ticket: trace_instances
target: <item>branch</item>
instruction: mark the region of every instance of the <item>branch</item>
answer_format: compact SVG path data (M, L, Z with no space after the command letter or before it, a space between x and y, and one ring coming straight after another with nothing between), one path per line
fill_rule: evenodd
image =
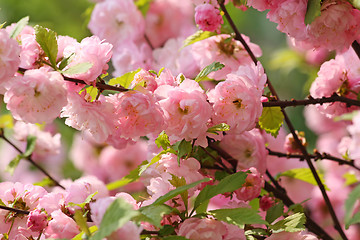
M282 100L284 101L277 100L275 101L263 102L263 107L281 107L283 108L293 106L302 106L318 104L323 105L321 104L328 103L341 102L346 104L348 107L353 106L360 106L360 101L344 97L339 95L335 93L330 97L314 98L312 96L308 96L308 99L300 100L294 100L296 99L288 100Z
M300 149L303 154L308 165L319 187L330 214L334 223L334 228L338 231L340 235L344 240L348 239L343 230L333 208L333 207L327 194L324 186L320 179L318 174L305 147L303 146L296 133L293 125L285 111L285 107L281 107L282 112L286 123L297 145L299 145ZM257 60L250 48L244 40L238 30L231 18L224 4L224 0L218 0L219 4L224 13L226 18L230 24L236 35L235 39L241 42L255 64L257 64ZM267 79L267 83L271 93L276 97L279 101L280 99L276 91L273 87L269 79Z
M30 212L26 210L23 210L14 208L1 205L0 204L0 209L2 209L14 212L21 214L23 214L28 215Z
M355 167L354 160L347 160L339 158L338 158L327 153L321 153L317 152L314 154L309 154L309 157L315 160L315 161L320 159L323 160L328 160L333 161L339 163L339 165L347 165L352 167L360 171L360 168L356 166ZM272 150L268 148L267 148L269 155L280 157L293 158L297 158L301 160L305 160L305 156L301 154L293 154L278 152Z
M360 60L360 45L356 40L352 43L352 47L356 53Z
M38 164L32 160L31 155L30 156L25 158L28 162L29 162L39 170L45 175L57 186L62 187L60 188L65 189L65 187L64 187L57 181L43 168ZM1 138L9 144L17 151L21 154L23 154L23 152L13 143L6 137L4 135L2 131L0 134L0 138Z

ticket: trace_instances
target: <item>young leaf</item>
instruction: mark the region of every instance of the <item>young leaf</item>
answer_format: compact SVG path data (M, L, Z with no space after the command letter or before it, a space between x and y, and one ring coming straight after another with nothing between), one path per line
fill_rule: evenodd
M56 68L56 60L58 51L58 47L57 43L56 34L54 31L50 30L38 25L37 24L34 28L36 37L36 40L46 55L48 57L51 64L54 69Z
M47 177L44 178L40 181L33 184L34 185L43 187L48 186L53 186L53 181Z
M199 41L203 40L212 36L216 35L216 33L208 31L206 31L198 30L197 32L190 36L186 39L185 38L183 48L192 44Z
M238 172L236 173L228 176L223 179L216 185L209 185L205 186L203 190L200 192L195 201L194 206L194 210L195 210L202 204L213 197L219 194L222 194L228 192L232 192L241 187L245 182L246 176L247 178L247 173L243 172Z
M279 203L273 206L267 211L265 220L270 223L271 223L277 219L284 214L284 204L281 202L279 202Z
M164 214L169 214L172 210L172 208L166 205L162 204L160 205L151 205L143 207L139 209L141 215L136 216L133 220L140 222L145 221L150 223L159 228L161 227L161 220L162 222Z
M15 39L21 32L26 25L28 24L29 20L29 16L27 16L23 18L18 21L15 26L11 31L9 35L11 36L9 37Z
M13 118L11 114L5 114L0 117L0 128L13 128Z
M139 10L142 14L144 16L146 16L148 9L149 11L150 3L154 0L136 0L135 3L135 4Z
M92 63L88 62L83 62L72 66L65 70L60 72L65 75L72 75L84 73L88 71L93 65Z
M83 215L81 210L76 210L74 215L74 219L77 224L84 233L89 237L91 236L91 233L87 224L87 220Z
M196 76L195 80L196 82L200 82L201 80L212 72L218 71L219 70L226 66L225 65L219 62L213 62L200 71L200 73Z
M360 0L348 0L354 7L360 10Z
M190 141L186 141L184 138L183 140L174 144L173 148L176 152L177 150L177 158L179 164L180 162L180 158L182 158L187 155L189 155L192 151L192 145Z
M259 119L259 123L260 127L266 131L266 132L271 134L272 136L277 137L278 133L283 122L284 117L281 111L281 107L265 107L263 109L261 117Z
M90 96L90 100L91 102L95 101L97 97L99 92L98 88L97 88L93 86L87 86L83 88L79 93L80 94L84 91L86 91L87 95Z
M345 180L345 186L348 186L354 184L358 182L356 175L354 173L350 173L348 172L346 173L342 176Z
M251 208L232 208L230 209L221 209L209 211L208 214L212 215L213 216L218 220L231 224L239 226L241 229L246 224L263 224L268 225L268 223L262 219L262 218L258 213L258 211Z
M218 135L218 133L216 132L228 131L230 130L230 126L229 125L225 123L220 123L222 124L219 124L209 128L207 131L207 132L212 133Z
M155 142L156 144L159 148L162 147L164 151L165 150L169 147L171 146L170 143L168 135L164 132L166 131L162 131L156 139Z
M180 194L188 190L189 189L194 187L201 183L210 181L212 179L206 178L203 179L184 186L179 187L173 190L158 198L152 205L157 205L162 204Z
M62 60L59 65L59 70L63 70L67 65L71 63L71 62L75 56L75 53L70 54L68 57L62 59Z
M87 205L86 204L90 203L90 202L97 193L98 195L98 191L94 192L94 193L89 195L85 200L84 202L78 204L78 203L69 202L68 205L69 206L77 206L81 208L83 208Z
M285 176L307 182L315 186L317 186L317 183L310 169L308 168L299 168L295 169L292 169L284 172L278 175L279 176ZM317 171L318 175L319 175L320 179L324 186L326 190L328 190L330 189L326 186L323 175Z
M321 0L308 0L307 7L307 9L305 17L305 24L307 25L312 23L316 18L317 17L321 15Z
M28 135L27 138L27 144L25 152L23 154L23 158L25 158L30 156L34 150L36 145L36 136Z
M118 85L118 84L125 88L129 88L131 84L134 79L135 74L139 72L141 69L142 68L138 68L137 70L126 73L123 75L119 77L114 78L109 80L108 84L111 85Z
M85 233L84 232L81 232L78 234L73 238L71 239L74 240L82 240L87 238L85 237L84 236ZM89 229L89 230L91 234L97 231L98 229L98 227L96 226L91 226ZM58 239L56 240L60 240L62 239ZM65 239L63 240L67 240L69 239Z
M283 231L290 232L296 232L300 231L305 230L305 226L304 225L306 221L306 217L305 217L304 213L296 213L294 214L289 216L284 219L279 221L269 227L274 231L272 232L279 232Z
M345 228L348 229L351 224L358 222L360 215L359 217L360 212L358 212L354 215L357 215L355 219L355 216L352 216L353 210L356 203L356 202L360 200L360 184L359 184L351 191L345 203Z
M133 209L131 205L124 200L120 198L117 198L107 209L100 224L99 230L98 230L92 238L92 240L101 240L120 228L126 223L139 214L139 212L134 210Z
M178 236L172 235L171 236L167 236L162 239L164 240L190 240L187 238L182 236Z
M5 171L10 173L12 176L14 172L20 161L23 157L23 156L19 154L20 155L18 155L12 160L10 162L5 169Z

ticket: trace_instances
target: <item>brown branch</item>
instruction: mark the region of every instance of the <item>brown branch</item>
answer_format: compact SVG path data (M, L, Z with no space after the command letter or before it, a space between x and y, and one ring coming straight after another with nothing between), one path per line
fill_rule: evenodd
M26 210L23 210L10 207L6 206L0 205L0 209L1 209L14 212L21 214L28 215L30 212Z
M314 154L309 154L309 157L315 160L328 160L336 162L340 165L347 165L352 167L360 171L360 168L356 166L355 167L354 160L347 160L339 158L338 158L327 153L321 153L317 152ZM267 148L269 155L280 157L291 158L297 158L301 160L305 160L305 156L301 154L293 154L278 152L272 150L268 148Z
M283 114L285 122L287 125L295 141L300 147L301 152L302 152L309 167L319 187L325 202L329 210L329 212L334 223L334 227L339 233L344 240L348 239L343 230L333 208L333 207L327 194L324 186L320 179L320 178L312 162L306 149L302 144L296 133L293 125L285 111L285 107L280 107ZM236 35L235 39L241 42L255 64L257 64L257 60L249 47L242 37L237 28L233 22L232 19L228 13L223 0L219 0L218 2L224 14L234 31ZM271 92L276 98L276 99L280 100L280 99L276 91L271 84L270 80L267 78L267 83L269 88Z
M262 103L263 107L281 107L283 108L293 106L302 106L318 104L323 105L321 104L328 103L341 102L346 104L348 107L353 106L360 106L360 101L353 99L347 98L334 93L331 97L314 98L310 96L309 95L308 99L300 100L294 100L296 99L288 100L284 100L282 101L280 100L265 102Z
M355 52L359 58L360 60L360 45L356 40L352 43L352 47Z

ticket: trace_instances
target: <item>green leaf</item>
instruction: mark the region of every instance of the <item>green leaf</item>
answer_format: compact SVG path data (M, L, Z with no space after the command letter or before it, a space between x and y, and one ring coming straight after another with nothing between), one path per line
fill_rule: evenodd
M190 36L186 39L185 38L183 48L190 45L194 43L208 38L212 36L216 35L216 33L208 31L206 31L198 30L197 32Z
M40 181L33 184L33 185L45 187L43 186L53 186L53 181L47 177L44 178Z
M259 123L260 127L266 131L266 132L271 134L272 136L277 137L278 134L280 129L283 122L284 117L281 111L281 107L264 107L262 113L261 117L259 119Z
M268 234L266 230L261 228L253 228L255 229L247 230L245 231L246 239L248 240L252 239L250 240L255 240L258 238L256 238L251 235L263 236L267 236Z
M343 177L345 180L345 186L348 186L354 184L358 182L358 180L355 174L354 173L350 173L348 172L344 174Z
M83 88L79 93L80 94L84 91L86 91L87 95L90 96L90 100L91 102L95 101L99 93L99 92L98 88L91 86L87 86Z
M220 123L222 124L218 124L212 127L208 128L207 132L212 133L218 135L217 131L218 132L228 131L230 130L230 126L229 125L225 123Z
M166 131L162 131L156 139L155 142L156 144L159 148L162 147L164 151L165 150L169 147L171 146L170 143L168 135L164 132Z
M86 233L82 232L78 234L73 238L71 239L73 240L80 240L87 239L82 236ZM89 229L89 230L91 234L97 231L98 229L98 227L96 226L91 226ZM58 238L57 240L59 240ZM66 238L65 240L67 240Z
M269 227L274 231L272 232L279 232L283 231L290 232L296 232L300 231L305 230L305 226L304 225L306 221L306 217L305 217L304 213L296 213L294 214L289 216L284 219L279 221Z
M201 80L212 72L218 71L219 70L226 66L225 65L219 62L213 62L200 71L200 73L196 76L195 81L197 82L201 81Z
M30 156L33 152L35 148L36 144L36 136L28 135L27 138L27 144L25 152L22 154L24 159L25 158L26 158Z
M360 0L348 0L354 7L360 10Z
M284 204L281 202L279 202L279 203L273 206L267 211L265 220L270 223L271 223L280 217L284 214Z
M172 212L172 208L166 205L163 204L159 205L151 205L143 207L139 209L141 215L136 216L133 220L137 221L138 222L148 222L157 227L158 228L162 227L161 226L161 221L163 220L163 216Z
M351 225L355 224L360 223L360 212L357 212L357 213L353 215L351 219L347 222L346 223L345 228L348 229L350 225Z
M297 179L311 184L315 186L317 186L317 183L310 169L308 168L299 168L295 169L292 169L279 174L278 176L284 176ZM318 172L317 170L318 175L326 190L330 190L326 185L325 183L323 174Z
M117 198L107 209L100 224L99 230L98 230L92 238L92 240L101 240L120 228L126 223L139 214L138 211L133 210L132 206L124 200L120 198Z
M56 34L54 31L50 30L38 25L37 24L34 28L36 37L36 40L48 58L53 68L56 69L56 60L58 51L58 47L57 43Z
M206 185L196 198L194 205L194 210L195 210L202 204L213 197L219 194L222 194L228 192L232 192L241 187L245 182L246 176L247 178L247 173L243 172L238 172L236 173L228 176L223 179L216 185Z
M321 0L308 0L307 7L307 9L305 17L305 24L307 25L312 23L317 17L321 15Z
M5 169L5 171L10 173L12 176L14 172L20 161L20 160L24 157L20 154L18 155L12 160L10 162Z
M206 178L203 179L184 186L179 187L173 190L158 198L152 205L158 205L162 204L180 194L188 190L189 189L194 187L201 183L210 181L212 179Z
M13 128L13 118L11 114L5 114L0 117L0 128Z
M59 65L59 69L62 70L68 65L69 65L75 56L75 53L70 54L68 57L62 59Z
M122 187L130 183L138 180L140 176L140 171L141 167L148 164L148 161L145 160L135 169L131 171L130 172L129 174L125 176L121 179L110 183L106 185L108 190L114 190L118 188Z
M136 0L135 3L135 4L139 10L142 14L144 16L146 16L148 9L149 11L150 3L154 0Z
M0 28L1 30L6 23L5 21L4 23L0 24Z
M268 223L262 219L262 218L258 213L258 211L251 208L232 208L230 209L221 209L210 211L208 213L213 216L217 219L224 222L235 225L241 228L243 228L245 224L263 224L268 225Z
M74 219L77 224L84 233L89 237L91 236L91 233L87 224L87 220L83 215L81 210L76 210L74 215Z
M357 219L355 218L355 222L353 222L354 220L353 220L355 216L352 216L355 204L360 200L360 184L359 184L351 191L345 203L345 228L348 229L350 225L356 222L359 220L359 216L358 216L360 212L358 212L355 214L357 218Z
M88 62L83 62L72 66L65 70L60 72L65 75L72 75L84 73L88 71L93 65L92 63Z
M353 112L343 114L339 116L336 116L332 119L335 121L341 121L343 120L352 121L352 120L355 116L356 115L358 114L358 111L351 111Z
M29 20L29 16L27 16L23 18L18 21L15 26L11 31L9 35L11 36L9 37L15 39L21 32L26 25L28 24Z
M71 202L68 203L68 206L77 206L83 209L84 209L85 205L89 203L90 203L90 202L97 193L98 195L98 191L94 192L94 193L89 195L85 200L85 201L79 204Z
M167 236L173 234L175 234L175 228L171 225L164 225L159 231L159 236Z
M232 175L225 171L216 171L215 174L215 180L218 180L219 181L230 175Z
M150 162L151 163L147 163L141 166L139 170L139 175L140 175L150 166L156 163L160 160L162 155L170 152L171 153L176 154L176 152L172 149L167 149L162 151L154 157L152 159Z
M4 202L0 199L0 205L2 206L6 206Z
M180 158L182 158L187 155L189 155L192 151L192 143L190 141L186 141L184 138L183 140L178 142L174 144L172 148L176 151L177 151L177 160L180 165Z
M162 239L164 240L190 240L187 238L182 236L178 236L172 235L171 236L167 236Z
M168 181L173 185L173 186L177 188L178 187L184 186L186 185L186 181L184 177L179 177L172 174L172 179ZM188 191L185 191L180 194L180 195L185 205L185 209L188 209Z
M125 88L129 88L131 84L134 79L135 74L139 72L141 69L142 68L138 68L137 70L126 73L123 75L119 77L114 78L109 80L108 84L111 85L120 85Z

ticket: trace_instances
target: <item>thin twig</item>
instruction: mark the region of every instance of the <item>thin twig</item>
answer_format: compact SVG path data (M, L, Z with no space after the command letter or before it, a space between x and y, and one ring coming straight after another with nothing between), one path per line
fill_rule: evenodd
M21 214L28 215L30 212L26 210L23 210L10 207L6 206L0 205L0 209L1 209L14 212Z
M356 53L360 60L360 45L356 40L352 43L352 47Z

